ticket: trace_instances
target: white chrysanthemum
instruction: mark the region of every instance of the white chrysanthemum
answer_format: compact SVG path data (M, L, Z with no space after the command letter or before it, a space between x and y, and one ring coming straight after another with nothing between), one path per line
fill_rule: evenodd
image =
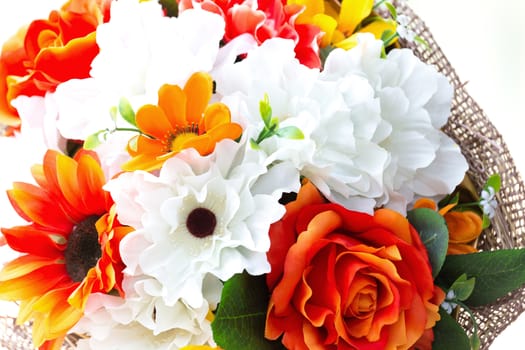
M91 78L83 79L76 79L60 84L54 94L59 113L58 128L63 136L70 139L84 140L88 136L103 129L113 129L114 123L110 115L110 109L118 105L121 98L126 97L135 109L147 103L157 103L158 88L167 83L183 86L192 73L199 71L209 72L215 64L225 25L221 16L204 10L194 9L185 11L177 17L164 17L160 4L156 1L119 0L111 3L111 21L97 26L97 41L100 51L92 63ZM119 119L120 127L130 126Z
M415 195L434 196L450 193L463 177L468 166L458 147L439 129L446 121L449 114L453 91L446 79L431 66L424 64L408 50L392 50L385 60L380 57L382 44L369 35L361 35L357 48L347 51L336 49L329 56L312 97L317 99L322 107L320 126L310 137L317 143L313 163L304 168L302 173L309 177L329 199L356 210L371 211L374 206L388 205L402 211Z
M158 177L144 172L125 173L108 183L107 187L116 203L120 221L138 229L125 237L121 243L121 256L127 267L126 273L137 276L142 274L154 277L163 287L161 294L168 306L181 298L191 306L200 305L202 298L202 286L203 276L208 273L225 280L244 270L253 275L265 274L270 268L266 255L270 245L268 233L270 224L280 219L284 212L284 207L277 202L282 190L297 190L298 178L284 180L278 177L288 173L269 172L256 156L251 160L245 153L245 141L238 143L227 139L217 144L215 152L204 158L191 148L166 161ZM268 190L267 183L273 181L272 193L260 193ZM272 178L259 181L268 176Z
M191 344L198 345L214 345L211 327L211 321L208 317L210 311L215 309L220 296L221 282L212 278L205 279L205 286L211 293L205 294L211 301L205 298L198 307L190 307L180 299L171 306L167 306L159 296L151 296L162 289L157 280L149 278L141 278L125 277L123 287L126 292L126 298L122 299L115 296L97 293L90 296L82 319L78 322L73 331L80 333L86 333L90 337L81 341L77 344L79 349L113 349L120 348L125 344L125 349L148 349L155 350L159 349L174 350Z
M310 133L318 126L319 115L320 111L317 103L308 97L319 74L318 69L311 69L299 63L295 56L293 41L279 38L275 38L266 41L260 46L249 50L246 58L239 62L223 62L212 73L216 82L217 95L221 97L221 101L228 105L234 118L244 118L234 120L243 126L244 133L255 140L263 129L264 125L260 112L260 103L267 96L272 109L272 116L278 120L280 129L290 126L297 127L304 135L303 140L274 136L266 139L259 144L260 148L264 151L267 157L266 164L276 161L282 161L291 162L298 171L305 163L309 162L313 152L314 145L309 138ZM223 50L229 50L228 44ZM243 47L249 46L245 42Z

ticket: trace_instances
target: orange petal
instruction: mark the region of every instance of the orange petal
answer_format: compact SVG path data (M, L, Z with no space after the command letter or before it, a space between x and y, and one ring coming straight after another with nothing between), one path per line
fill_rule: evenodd
M454 255L465 254L476 253L477 249L472 245L468 244L456 243L449 243L448 249L447 251L447 255Z
M164 139L167 135L173 128L168 118L163 109L157 106L153 105L144 105L137 111L136 118L136 122L138 127L142 132L155 138L160 140Z
M215 103L208 106L205 111L203 121L204 125L204 129L201 131L207 131L212 129L220 125L230 123L231 119L230 110L225 104L221 103Z
M222 124L210 130L206 133L210 138L214 144L219 141L225 139L230 139L235 140L241 136L242 132L242 128L239 124L233 123L228 123L226 124Z
M28 299L37 296L42 295L62 281L65 281L69 279L66 272L64 264L52 264L33 271L22 277L0 282L0 298L11 301Z
M412 238L410 230L410 226L408 220L399 213L389 209L380 209L375 211L374 216L374 220L380 225L386 229L391 231L397 236L406 242L412 245Z
M81 199L83 202L83 211L87 214L93 214L99 211L96 208L103 210L108 207L107 203L109 199L107 194L102 188L105 183L105 176L97 160L87 155L79 157L78 162L77 174L79 187L77 191L78 193L82 193Z
M434 200L427 198L419 198L414 204L414 209L425 208L431 209L433 210L437 210L437 206Z
M446 214L445 218L449 232L450 242L455 243L466 243L474 240L481 234L483 225L481 216L471 211L459 212L453 211Z
M178 128L176 127L182 128L187 125L186 116L186 109L187 99L185 94L179 86L166 84L159 89L158 96L158 104L160 108L164 111L171 125L172 130Z
M209 74L202 72L197 72L192 75L187 82L184 88L184 93L186 94L187 100L186 119L188 124L194 124L199 125L200 121L212 95L213 89L213 80Z

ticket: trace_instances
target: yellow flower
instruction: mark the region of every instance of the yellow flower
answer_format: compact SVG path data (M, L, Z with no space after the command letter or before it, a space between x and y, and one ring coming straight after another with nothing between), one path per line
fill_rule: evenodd
M330 45L348 50L357 45L357 33L372 33L377 39L381 39L382 34L388 30L396 33L396 22L391 19L385 19L378 16L371 16L374 4L374 0L342 0L340 6L333 1L315 0L288 0L289 4L297 4L305 6L305 10L297 19L297 23L307 23L317 25L324 33L320 44L321 48Z

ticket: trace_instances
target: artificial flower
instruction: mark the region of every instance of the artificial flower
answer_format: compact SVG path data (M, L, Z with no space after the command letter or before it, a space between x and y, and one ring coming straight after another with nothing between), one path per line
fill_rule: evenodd
M488 185L487 189L482 190L481 195L480 206L482 207L483 213L489 217L491 220L494 216L497 208L497 202L495 196L495 191L493 187Z
M78 349L114 349L126 344L126 349L156 350L161 349L178 349L188 344L215 345L213 340L211 327L212 315L211 311L215 309L220 297L220 282L211 283L209 275L205 282L205 298L200 306L191 307L181 300L176 301L173 305L168 305L163 302L162 298L150 295L153 290L161 291L161 286L151 278L126 276L122 286L125 291L126 299L111 295L101 294L92 295L87 302L84 316L74 328L75 332L81 333L89 332L90 338L79 341ZM219 286L215 294L208 293Z
M303 7L281 0L262 0L254 1L248 0L234 1L201 0L197 1L181 0L179 4L179 11L184 11L192 8L198 4L204 9L221 15L224 19L226 26L224 40L225 44L243 34L251 35L259 45L269 39L277 37L291 40L294 42L296 56L301 63L311 68L319 68L321 64L319 56L318 38L321 30L316 26L308 23L296 23L296 19Z
M273 267L268 279L271 294L267 316L265 336L270 339L278 339L282 334L282 343L289 349L331 348L388 349L409 348L440 319L438 312L439 304L433 303L436 292L426 249L415 230L401 214L388 209L379 209L372 215L350 211L336 204L326 203L312 184L308 181L301 189L295 202L290 203L282 220L270 228L272 245L268 255ZM418 266L417 272L412 266Z
M142 274L153 277L163 286L162 296L168 306L180 298L191 306L199 306L202 301L202 286L204 275L210 274L224 281L244 270L251 274L257 275L269 272L270 266L265 256L269 246L268 227L281 217L284 209L274 195L255 192L257 181L268 173L257 157L252 160L244 156L246 145L245 138L241 143L225 140L217 144L215 152L203 158L193 149L189 149L167 160L162 167L158 176L144 172L124 173L108 183L107 187L114 197L121 221L134 227L136 231L127 236L121 243L121 254L127 266L126 272L131 275ZM273 176L283 176L276 172Z
M452 98L452 90L446 78L430 66L424 64L408 50L392 50L385 59L380 58L382 42L374 39L370 34L359 34L359 46L347 51L336 49L330 54L320 75L319 82L312 91L312 98L317 99L322 106L321 127L310 136L317 146L312 163L302 170L302 174L310 178L329 200L342 204L348 208L370 212L372 208L384 205L403 212L416 194L424 196L435 196L449 194L463 178L468 166L458 146L440 130L447 120ZM376 203L365 202L372 198Z
M447 254L464 254L478 252L473 242L481 235L483 228L483 220L479 214L471 210L459 211L453 210L456 204L450 204L438 209L437 204L432 199L426 198L420 198L414 204L414 208L427 208L438 211L444 217L449 233L449 240Z
M186 83L183 89L175 85L163 85L158 92L158 106L152 105L146 105L137 110L136 123L141 133L129 141L128 150L133 159L123 165L123 169L128 171L139 169L150 171L160 168L165 160L187 148L194 148L203 156L210 154L214 149L216 143L224 139L238 139L243 131L240 125L230 122L230 112L227 106L222 103L209 104L213 88L212 78L208 74L199 72L193 74Z
M10 248L22 253L20 257L6 264L0 275L0 298L20 301L19 323L33 319L33 339L36 346L51 347L60 343L62 339L81 317L88 295L97 292L108 293L114 290L121 292L122 271L123 266L119 256L119 241L131 230L120 225L116 219L111 198L102 188L105 179L97 161L92 155L82 152L74 159L54 151L47 151L43 165L33 167L33 176L38 185L15 182L8 195L15 209L30 224L1 229Z
M22 29L4 45L0 59L0 121L5 124L12 125L18 125L17 111L9 103L19 95L44 96L47 91L53 91L62 82L75 78L85 78L89 76L90 64L99 51L96 41L95 31L98 25L103 22L109 2L105 1L85 0L70 0L59 10L52 11L47 19L33 21L26 29Z
M297 17L297 23L310 23L320 27L323 34L321 38L320 46L323 48L330 45L348 50L358 44L357 37L357 33L372 33L378 39L382 39L383 32L390 31L393 35L396 31L396 22L390 19L386 19L379 16L372 16L374 5L374 0L342 0L338 8L331 2L323 0L291 0L288 2L305 6L305 10ZM388 41L388 46L395 41ZM370 18L368 21L364 22L366 18Z

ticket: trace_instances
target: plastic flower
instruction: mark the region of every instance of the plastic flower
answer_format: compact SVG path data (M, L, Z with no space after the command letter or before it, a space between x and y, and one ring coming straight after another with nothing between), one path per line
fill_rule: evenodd
M135 276L143 275L153 277L162 285L162 296L167 305L171 305L180 298L190 306L196 307L202 303L202 285L204 276L210 274L224 281L245 270L254 276L268 272L270 267L266 258L269 242L268 231L270 224L280 218L284 210L274 195L261 193L256 186L259 180L268 173L257 157L250 161L244 155L246 140L240 143L229 140L217 144L216 151L207 157L201 157L194 149L189 149L166 161L160 171L159 176L144 172L125 173L108 183L108 188L114 197L121 220L135 227L136 231L127 236L121 244L122 257L127 266L126 273ZM265 182L273 184L280 197L282 191L279 186L282 175L277 171Z
M23 253L20 257L7 264L0 273L0 298L20 301L19 323L33 319L33 339L36 346L51 347L60 343L65 335L81 317L88 295L97 292L107 293L116 290L121 292L122 271L123 267L119 254L119 242L131 229L120 225L116 219L109 194L102 189L105 179L96 159L87 153L81 153L73 159L54 151L47 151L43 165L33 168L33 175L38 185L16 182L8 193L12 204L22 218L28 221L28 225L1 229L11 249Z
M295 201L288 204L286 213L282 220L272 225L270 232L272 244L268 256L272 265L272 270L267 279L271 294L266 321L265 337L275 340L282 336L281 341L287 349L337 348L358 349L408 349L422 337L426 330L430 330L439 319L439 304L434 303L434 298L439 292L439 287L434 285L430 264L426 249L416 231L402 215L389 209L379 209L372 215L348 210L334 203L325 203L321 195L308 181L301 189Z
M487 189L482 190L481 195L480 206L482 207L484 214L488 216L491 220L493 218L498 205L495 196L495 191L493 187L489 186L488 185Z
M222 284L217 281L211 284L209 279L205 281L206 294L201 305L192 308L181 300L176 301L173 305L166 305L161 298L147 294L146 290L153 291L161 291L161 285L151 278L142 277L138 278L126 276L123 285L126 295L125 299L110 295L100 294L93 295L88 301L84 316L75 327L74 331L81 334L88 334L89 338L79 341L77 348L99 350L120 348L125 344L126 349L134 349L141 350L178 349L188 344L214 345L211 328L212 314L219 300ZM215 288L215 295L210 294Z
M34 96L32 95L44 96L47 91L53 91L58 84L73 78L85 78L89 76L90 64L99 51L96 41L95 29L103 21L109 5L109 1L83 0L70 0L59 10L52 11L47 19L33 21L27 28L20 31L4 45L0 59L0 122L10 125L17 125L19 122L16 111L9 103L16 97L22 95Z
M302 174L311 179L326 197L351 209L371 212L372 208L386 205L403 213L416 194L429 197L448 194L461 182L468 167L467 163L456 144L440 130L448 119L453 91L446 78L432 67L421 62L409 49L392 49L385 59L380 58L382 42L374 39L371 34L359 34L359 46L347 51L335 49L328 57L318 83L312 91L311 98L317 100L322 109L320 127L309 135L316 144L316 150L311 163L302 170Z
M175 85L165 85L160 88L158 95L158 106L152 105L145 105L138 110L136 117L136 122L141 134L129 141L128 151L133 158L122 167L127 171L139 169L150 171L160 168L165 160L187 148L194 148L202 155L207 155L213 151L217 142L224 139L238 139L243 131L240 125L230 122L230 112L227 106L221 103L208 104L212 94L213 84L211 77L205 73L195 73L189 79L183 89Z
M457 204L449 204L440 209L439 212L445 219L449 233L449 241L447 254L464 254L478 252L473 243L480 235L483 229L483 221L479 214L469 210L463 211L454 211L452 210ZM414 204L414 208L428 208L434 210L438 210L436 203L432 200L427 198L420 198Z
M381 39L383 33L388 30L395 34L396 30L396 22L389 19L384 19L378 16L374 16L370 21L363 25L365 19L371 15L374 5L374 0L342 0L339 9L331 2L323 0L292 0L288 2L306 6L305 11L300 14L297 19L297 23L311 23L320 27L323 34L320 45L322 48L331 45L342 48L347 50L357 45L357 33L372 33L377 39Z
M179 4L179 10L183 12L187 9L193 8L195 3L199 3L203 9L219 14L223 17L226 24L226 30L223 42L227 43L243 34L250 34L259 45L269 39L278 37L293 40L296 56L301 63L311 68L319 68L321 64L319 56L318 38L321 32L318 27L309 23L299 23L295 20L304 8L292 3L288 3L284 0L260 0L256 1L246 0L229 0L225 1L213 0L202 0L196 1L182 0Z

